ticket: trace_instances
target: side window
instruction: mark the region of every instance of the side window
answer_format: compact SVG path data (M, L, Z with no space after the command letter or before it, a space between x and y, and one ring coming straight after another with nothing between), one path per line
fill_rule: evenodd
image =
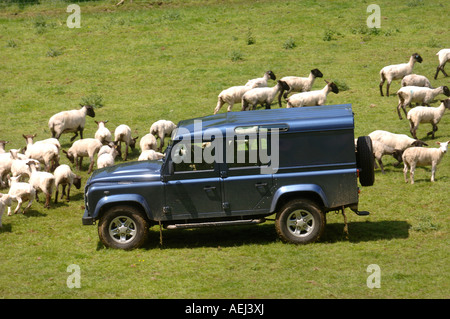
M211 141L207 142L199 142L185 143L181 142L176 145L173 149L172 157L174 165L174 173L197 171L213 170L215 161L214 162L215 150Z

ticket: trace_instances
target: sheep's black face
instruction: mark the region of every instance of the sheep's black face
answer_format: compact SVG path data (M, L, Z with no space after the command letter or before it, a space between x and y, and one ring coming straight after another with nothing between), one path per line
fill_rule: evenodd
M81 177L77 175L74 179L73 181L73 185L78 189L82 188L81 187Z
M323 76L323 75L319 69L314 69L310 71L312 72L310 73L312 73L314 77L322 78Z
M445 99L447 100L443 100L440 102L444 103L444 107L450 109L450 99Z
M269 74L270 79L275 80L276 80L276 78L275 74L271 71L267 71L268 76Z
M279 79L278 84L279 82L283 90L289 90L290 88L288 84L285 82L280 80Z
M422 58L419 54L415 53L413 55L415 60L420 63L422 63L423 59Z
M68 153L67 151L63 150L63 151L66 155L66 156L73 165L74 162L74 157L73 155Z
M87 110L87 113L86 114L91 117L95 117L95 112L93 107L91 106L85 106Z
M444 86L443 89L443 91L446 96L450 96L450 91L448 87L446 86Z
M334 83L330 83L331 90L333 93L338 94L339 92L339 90L336 84Z
M419 147L428 146L428 144L420 140L416 140L410 145L412 146Z
M132 138L131 143L130 141L130 146L133 151L135 148L136 142L138 138L137 136L136 138Z

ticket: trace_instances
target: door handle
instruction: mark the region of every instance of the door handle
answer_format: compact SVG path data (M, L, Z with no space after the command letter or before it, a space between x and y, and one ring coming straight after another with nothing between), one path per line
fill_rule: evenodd
M268 184L264 182L259 182L261 183L255 183L255 187L264 187L268 185Z
M205 186L203 189L206 191L212 191L216 189L216 187L212 186Z

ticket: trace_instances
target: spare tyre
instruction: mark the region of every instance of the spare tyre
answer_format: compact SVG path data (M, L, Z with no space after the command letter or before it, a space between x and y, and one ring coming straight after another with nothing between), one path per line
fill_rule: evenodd
M356 151L356 155L357 167L359 170L359 179L362 186L372 186L375 180L374 167L374 160L375 162L372 146L372 142L370 136L360 136L357 140Z

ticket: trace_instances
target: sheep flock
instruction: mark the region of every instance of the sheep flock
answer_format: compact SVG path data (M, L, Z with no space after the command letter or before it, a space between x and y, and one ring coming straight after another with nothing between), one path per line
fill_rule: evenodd
M0 228L2 216L7 206L10 216L12 202L18 202L14 214L20 211L22 203L28 203L22 212L26 212L41 192L45 194L45 208L51 208L51 197L55 191L54 202L57 203L59 194L58 187L62 187L61 199L66 195L66 201L70 200L70 189L73 184L77 189L81 189L81 178L76 172L83 169L82 161L85 156L89 159L88 175L93 172L95 166L102 168L114 165L116 156L122 157L122 142L124 146L124 161L128 160L129 148L133 151L139 144L140 151L139 160L159 160L163 158L164 139L171 136L176 126L171 120L157 120L150 126L148 134L144 134L138 144L139 135L126 124L120 124L112 131L108 127L107 120L99 121L87 120L87 117L95 117L94 107L87 105L81 105L80 109L64 110L49 117L48 127L52 135L36 142L36 134L23 135L25 142L6 151L7 140L0 140L0 188L9 190L5 193L0 193ZM409 122L411 136L389 132L380 129L368 134L372 141L374 156L384 175L382 156L391 155L400 163L404 162L404 178L407 183L407 171L410 170L410 179L413 184L414 169L417 165L432 166L431 182L435 180L436 168L447 150L448 141L434 141L440 147L427 147L431 142L417 139L419 124L429 123L433 130L426 135L434 139L440 121L446 109L450 109L450 92L447 86L431 87L430 81L424 76L413 73L414 64L423 62L423 58L417 53L413 53L406 63L387 65L380 70L379 91L383 97L383 84L387 83L386 96L389 96L389 88L394 80L401 81L401 88L397 91L398 101L397 108L399 119L402 120L401 109ZM228 104L227 112L231 112L234 104L241 104L241 111L252 111L260 105L267 110L274 104L281 109L284 103L286 108L305 107L313 107L326 104L327 96L330 92L338 95L339 89L337 84L326 79L323 89L312 90L313 83L325 75L316 68L312 68L309 73L302 76L286 75L277 81L273 70L266 71L261 78L254 78L227 88L220 92L213 113L217 114L224 104ZM433 79L438 79L439 72L446 76L444 66L450 58L450 49L442 49L437 54L439 62ZM61 134L75 133L70 140L73 144L67 149L62 149L59 139ZM84 126L94 123L98 128L94 137L83 137ZM72 165L60 164L61 155L65 155ZM438 95L444 95L448 98L439 101ZM434 108L429 104L441 103ZM406 113L407 105L412 109ZM79 136L79 140L73 142Z

